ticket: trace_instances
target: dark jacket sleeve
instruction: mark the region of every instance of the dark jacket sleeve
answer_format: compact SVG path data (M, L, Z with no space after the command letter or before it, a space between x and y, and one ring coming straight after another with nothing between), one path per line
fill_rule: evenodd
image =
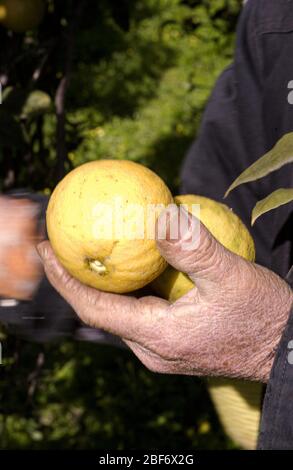
M264 401L258 447L261 450L292 450L293 446L293 402L292 398L293 386L293 308L292 308L288 323L281 339L272 370ZM293 287L293 267L288 277L288 281Z
M288 86L293 77L293 10L291 1L283 0L249 0L243 10L238 27L235 57L232 65L223 72L218 81L208 103L197 138L191 147L182 168L181 179L181 193L197 193L227 203L243 220L250 229L256 242L257 261L285 277L292 263L292 206L288 205L262 216L254 227L250 227L250 218L252 209L257 202L279 187L293 187L293 171L286 167L254 183L244 185L233 191L226 201L223 201L223 195L231 183L241 172L265 153L286 133L293 130L293 105L287 100L290 90Z

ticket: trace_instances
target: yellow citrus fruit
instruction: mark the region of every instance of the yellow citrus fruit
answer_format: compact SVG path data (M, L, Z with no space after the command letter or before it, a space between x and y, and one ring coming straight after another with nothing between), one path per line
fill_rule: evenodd
M242 447L247 450L253 450L256 448L259 431L259 427L261 414L261 407L263 391L263 384L255 382L251 382L239 380L214 377L208 379L208 386L209 392L223 427L230 439Z
M157 249L155 238L147 228L148 212L153 206L160 205L152 220L154 224L160 212L173 201L172 195L163 181L152 171L140 164L122 160L101 160L84 164L71 171L57 186L50 199L47 212L47 224L48 234L54 251L60 261L70 274L87 285L106 291L121 293L129 292L141 288L157 277L165 269L167 264Z
M255 249L254 242L249 232L246 227L240 219L228 206L208 198L202 196L192 195L182 195L174 198L175 203L179 205L184 204L186 209L192 213L193 209L192 204L200 204L200 220L220 243L233 252L250 261L254 261L255 257ZM184 295L195 286L186 274L179 272L170 266L163 272L151 285L158 294L172 302Z
M45 4L44 0L0 0L0 22L7 28L17 33L22 33L26 31L34 28L38 26L41 22L44 16L45 10Z

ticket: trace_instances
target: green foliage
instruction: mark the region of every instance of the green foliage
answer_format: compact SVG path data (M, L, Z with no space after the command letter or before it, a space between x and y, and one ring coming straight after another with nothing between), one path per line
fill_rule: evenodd
M220 449L232 447L221 431L203 382L191 377L177 377L154 374L146 370L129 352L108 346L68 342L58 345L47 346L41 351L45 356L44 368L38 373L32 369L40 352L39 346L17 341L18 357L9 357L9 352L15 349L14 339L4 340L5 362L2 368L6 378L1 385L1 411L0 416L1 448L10 449L51 449L93 449L112 448L121 449L168 448L177 449L190 447L208 449ZM35 393L31 392L35 383Z
M231 185L226 192L225 197L235 188L242 184L254 181L266 176L272 172L277 170L285 165L293 162L293 133L288 133L283 136L272 149L241 173ZM272 193L262 200L257 203L252 213L252 224L263 214L282 205L292 202L293 189L287 188L280 188Z
M254 224L258 217L267 212L271 210L293 201L293 188L281 188L274 191L268 196L257 203L253 210L252 215L252 224Z
M1 77L6 76L5 101L0 107L0 159L1 171L0 188L23 187L49 192L59 180L58 166L66 171L86 161L103 158L126 158L146 164L162 176L173 191L177 191L179 169L187 149L196 134L203 110L216 78L232 58L235 26L241 2L237 0L104 0L97 2L86 2L74 39L75 46L65 105L65 132L67 152L64 163L57 152L56 111L53 106L62 79L66 78L67 50L66 39L70 33L74 2L48 0L48 11L40 29L21 35L13 35L0 26L1 54ZM67 341L43 347L26 343L10 335L3 338L4 365L0 367L3 377L0 386L0 448L71 448L182 448L186 447L220 449L232 447L220 428L203 383L191 377L159 376L146 371L130 353L109 347ZM36 363L39 352L45 353L45 365L39 369Z
M64 165L66 171L86 161L104 158L130 159L147 165L159 173L173 190L177 191L179 169L185 154L196 133L205 104L217 76L232 59L235 25L241 2L237 0L204 1L194 0L124 0L118 9L116 1L91 2L90 8L85 7L75 39L75 49L69 88L66 100L66 140L68 155ZM14 158L2 141L2 126L0 132L0 159L14 171L13 185L27 186L29 181L34 189L53 188L60 177L55 172L57 163L56 144L56 116L52 106L45 115L36 114L30 121L21 122L21 105L33 88L38 87L55 101L57 85L66 72L66 44L65 39L72 14L71 2L67 0L61 3L50 1L49 12L39 31L28 33L22 43L17 38L17 44L7 42L7 56L11 85L18 106L10 107L10 116L19 124L18 139L22 146ZM24 154L27 165L23 167L19 163ZM52 23L56 30L52 32Z
M78 123L83 130L81 143L69 157L75 166L85 161L106 158L130 159L147 165L159 173L174 190L177 188L179 168L187 149L195 135L204 106L216 78L231 59L233 44L233 33L228 29L232 27L225 18L229 13L235 20L239 2L195 2L195 7L176 0L168 2L136 2L133 7L130 28L124 33L120 30L121 37L120 48L108 51L108 55L97 63L95 50L91 57L86 56L86 61L78 64L71 90L71 102L74 106L67 116L70 120ZM86 33L80 37L84 47L90 50L93 39ZM93 43L99 44L99 30Z
M234 189L240 185L249 182L257 180L263 177L276 170L280 169L283 165L288 164L293 162L293 133L289 133L284 135L270 151L260 158L245 170L241 174L232 184L228 189L225 195L226 196Z
M21 119L32 119L49 111L51 107L51 99L48 94L42 91L38 90L33 90L28 96L22 108L21 113Z

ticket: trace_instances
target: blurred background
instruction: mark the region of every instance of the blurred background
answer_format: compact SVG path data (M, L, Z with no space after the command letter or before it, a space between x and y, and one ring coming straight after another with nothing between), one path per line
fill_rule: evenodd
M44 0L45 12L40 11L39 18L31 18L31 10L0 25L0 81L2 85L2 103L0 107L0 192L21 188L48 195L65 173L84 162L101 158L128 159L143 163L158 173L174 193L178 190L180 166L188 148L196 134L206 102L217 77L232 60L236 25L241 6L240 0L101 0ZM147 371L128 351L112 347L69 340L38 345L10 334L1 326L3 363L0 367L0 448L35 449L164 448L227 449L235 447L225 435L218 421L203 381L192 377L160 376ZM39 25L31 29L26 26L31 20Z

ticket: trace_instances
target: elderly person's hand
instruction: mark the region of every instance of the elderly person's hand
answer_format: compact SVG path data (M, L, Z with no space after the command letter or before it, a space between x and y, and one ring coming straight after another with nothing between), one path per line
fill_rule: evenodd
M93 327L104 329L121 337L146 367L154 371L164 373L227 376L267 381L269 376L276 349L287 321L293 297L290 287L274 273L260 266L250 263L230 252L217 242L204 226L200 225L200 243L193 249L188 251L184 248L194 232L197 220L186 212L181 211L188 220L189 231L177 240L171 240L167 230L166 240L158 240L158 246L162 254L171 265L189 275L195 283L196 287L173 304L156 297L147 297L137 298L101 292L83 285L68 274L56 259L48 241L39 245L39 251L44 263L46 273L52 284L72 306L83 321ZM172 208L167 224L179 217L178 209ZM158 224L165 218L161 216Z
M43 269L36 251L36 245L42 240L37 232L37 216L38 208L37 204L25 199L17 199L1 196L0 199L0 296L2 297L23 300L29 300L33 295L40 280Z

